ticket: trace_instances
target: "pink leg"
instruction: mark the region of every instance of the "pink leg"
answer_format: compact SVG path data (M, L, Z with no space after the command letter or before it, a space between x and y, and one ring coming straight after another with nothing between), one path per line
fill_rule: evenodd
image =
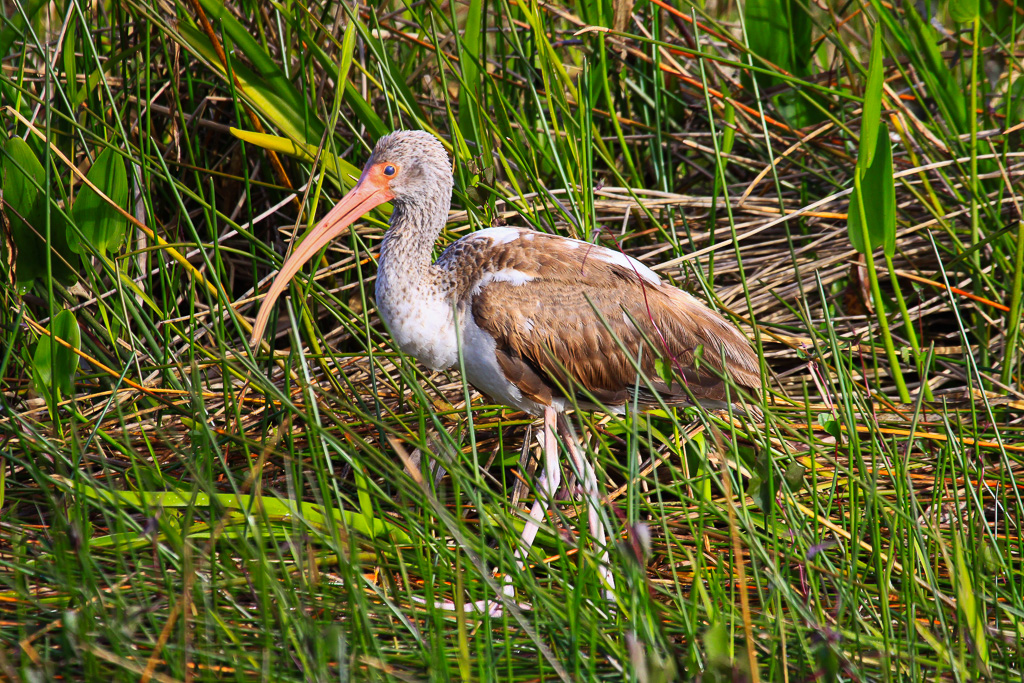
M559 463L558 447L555 435L557 415L553 408L547 407L544 413L544 423L542 435L542 448L544 452L544 469L538 481L538 493L518 544L515 555L520 570L525 569L525 560L534 542L541 523L544 521L550 498L555 494L559 485L561 474Z
M605 596L611 602L615 602L615 584L608 560L608 538L600 513L601 499L594 468L584 454L580 452L573 430L564 416L559 416L558 431L563 438L573 466L582 485L584 498L588 507L588 520L591 537L598 550L598 571L605 589Z
M536 498L515 551L516 564L519 570L525 570L526 560L546 515L550 500L556 492L561 478L556 432L562 436L574 468L581 483L588 510L588 522L591 536L598 549L598 571L605 589L605 597L613 603L615 599L614 591L615 583L608 561L608 537L600 515L601 500L594 469L587 458L580 451L570 424L551 407L544 410L544 421L541 443L544 454L544 469L538 481ZM503 612L503 599L514 599L515 593L511 575L506 574L502 582L500 593L497 600L482 600L462 605L465 612L486 612L493 616L500 616ZM451 600L435 603L438 608L455 611L456 606ZM530 608L523 603L520 608Z
M549 502L559 486L561 474L556 436L557 414L553 408L547 407L544 413L544 422L541 438L541 445L544 452L544 467L537 486L538 493L516 548L515 555L517 567L521 570L525 569L525 561L536 538L540 525L544 521ZM502 602L499 595L499 600L481 600L463 605L465 612L486 612L494 616L500 616L502 612ZM501 594L510 599L515 599L515 590L512 584L512 576L506 573L502 582ZM452 600L435 603L438 608L453 611L457 608ZM520 607L529 608L528 604Z

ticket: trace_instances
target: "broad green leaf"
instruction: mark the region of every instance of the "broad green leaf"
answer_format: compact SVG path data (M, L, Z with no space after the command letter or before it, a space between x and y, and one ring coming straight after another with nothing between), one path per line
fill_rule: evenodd
M851 197L848 214L848 232L851 243L859 253L869 253L879 246L883 247L886 254L890 256L895 253L896 212L891 143L888 136L888 127L883 123L878 128L875 154L872 165L862 171L859 159L854 181L859 186L860 198L856 190ZM865 220L870 244L865 246L862 224Z
M841 438L842 431L839 423L831 413L823 412L817 415L816 422L824 428L825 432L837 440Z
M708 450L707 441L703 433L696 433L689 437L687 441L687 446L692 446L696 455L706 460Z
M76 54L75 48L78 23L77 15L69 20L62 50L63 63L65 71L65 82L70 86L77 83ZM81 88L76 92L72 96L76 108L84 99L85 88Z
M751 477L746 491L760 510L767 514L771 509L775 501L777 486L773 461L768 451L760 451L755 459L753 476Z
M818 674L816 679L825 683L833 683L840 680L839 676L842 666L842 662L837 654L833 645L825 639L813 649L813 654L814 660L817 664L818 668Z
M797 76L804 76L809 75L814 52L814 43L812 33L814 22L810 15L804 8L806 3L790 1L785 3L785 9L788 15L790 26L790 32L789 36L791 73Z
M45 171L26 142L18 137L7 140L3 147L2 172L2 194L4 203L3 210L9 219L12 237L17 250L16 275L18 282L27 282L46 273L45 254L40 247L43 242L41 227L45 221L45 206L38 189L45 184Z
M723 155L727 155L731 153L734 146L736 130L735 124L736 118L736 111L731 99L726 99L724 105L724 114L723 118L724 124L722 128L723 131L721 149ZM723 157L723 164L726 160Z
M461 85L459 97L460 104L458 113L461 131L468 140L478 142L481 138L477 133L475 109L483 104L482 96L483 84L477 62L481 59L486 18L483 0L470 0L465 22L465 29L460 41L460 55Z
M83 185L73 205L72 216L84 239L100 252L116 251L123 241L128 220L116 207L126 208L129 194L127 176L123 159L114 149L108 148L99 154L86 177L106 198L99 194L88 185ZM70 232L68 236L71 248L80 255L88 252L76 233Z
M79 366L80 358L72 349L81 350L81 334L77 318L73 312L68 310L63 310L55 316L51 328L51 332L55 338L67 342L72 348L67 347L55 340L51 340L53 349L53 377L63 392L69 395L73 392L74 384L74 376Z
M785 8L786 0L748 0L743 7L747 38L750 49L758 56L785 71L792 72L793 62L791 55L790 36L790 22Z
M4 27L0 34L0 58L7 57L8 52L15 43L20 40L25 40L25 16L31 22L35 19L35 15L43 8L51 4L46 0L32 0L22 4L20 10L5 11ZM9 7L18 7L18 5L12 5Z
M805 479L807 468L802 464L798 462L792 462L787 468L783 475L783 477L790 489L794 493L804 488L806 484Z
M655 367L656 373L665 383L670 389L673 384L674 374L671 363L662 358L657 358L655 361Z
M704 633L703 642L707 659L710 663L716 666L728 666L732 661L732 641L728 630L723 620L715 620L709 629Z
M704 434L698 433L688 438L685 444L685 455L687 470L696 498L709 502L714 500L714 489L712 477L708 476L708 445Z
M792 0L749 0L744 5L744 16L749 46L754 53L787 73L797 76L806 76L813 56L812 28L814 23L801 4Z
M46 276L48 252L46 241L46 194L40 190L45 186L46 176L45 171L29 145L23 139L15 137L0 144L0 191L3 197L3 210L10 222L11 235L17 251L15 266L17 282L24 285L36 278ZM50 256L53 275L63 281L73 281L78 260L67 246L65 219L54 207L50 214Z
M52 413L53 409L51 399L59 400L60 395L71 395L74 387L74 376L79 364L79 356L55 339L62 339L76 349L81 347L80 330L76 317L71 311L63 310L55 316L48 329L51 335L40 338L33 355L33 365L32 369L37 391L46 397Z
M979 15L979 0L950 0L949 6L950 14L954 21L961 23L973 22Z
M367 534L371 539L375 537L375 518L373 512L373 505L370 493L370 486L368 477L364 466L361 471L356 469L354 478L357 490L357 498Z
M874 158L876 144L878 137L878 128L881 123L881 109L884 74L884 54L882 38L882 27L876 25L873 37L867 83L865 88L858 162L858 169L865 169L871 165Z
M348 81L348 75L351 67L355 52L355 40L357 33L356 24L354 20L350 20L347 24L343 35L341 55L342 53L342 60L337 78L338 87L343 87L347 85Z
M814 45L812 38L813 22L801 3L794 0L749 0L744 5L744 19L748 44L753 53L788 74L799 77L808 76L813 57ZM797 128L815 123L823 118L820 111L807 99L810 95L789 89L772 98L785 117ZM757 82L762 89L774 87L786 81L758 73ZM750 83L750 76L744 73L744 81Z

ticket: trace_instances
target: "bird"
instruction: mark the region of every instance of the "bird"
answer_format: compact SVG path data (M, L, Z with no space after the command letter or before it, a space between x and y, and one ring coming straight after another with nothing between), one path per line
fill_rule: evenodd
M643 406L699 402L715 409L739 404L736 386L757 397L761 388L760 363L748 339L730 322L629 255L596 244L522 227L500 226L478 230L452 242L432 264L432 251L448 219L454 183L453 169L444 145L430 131L401 129L379 138L356 184L303 239L284 262L263 299L253 327L251 343L257 349L277 299L305 264L372 208L391 201L394 209L380 247L375 292L377 312L398 348L435 372L461 365L467 382L492 400L543 419L539 440L544 459L536 497L514 555L521 570L561 479L557 434L561 438L587 501L590 532L597 549L599 573L607 596L613 598L614 578L608 563L607 538L599 510L600 496L594 468L581 451L564 411L571 408L620 413L633 403ZM515 597L508 574L497 600L466 604L465 609L501 614L501 602ZM682 380L673 382L664 370L667 361Z

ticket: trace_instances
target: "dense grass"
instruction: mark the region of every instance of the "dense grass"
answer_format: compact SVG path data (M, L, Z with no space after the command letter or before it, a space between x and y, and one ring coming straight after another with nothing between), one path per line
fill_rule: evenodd
M3 408L0 425L0 670L5 677L134 680L704 679L709 680L1021 680L1024 604L1021 558L1021 299L1023 266L1020 7L1006 3L942 2L934 21L908 4L749 1L741 5L584 0L568 5L505 2L366 6L215 1L82 3L11 0L0 27L2 122L12 141L4 145ZM534 493L535 443L527 416L488 404L454 373L430 373L395 351L375 315L371 288L386 212L373 214L325 254L317 278L300 277L277 317L275 350L247 347L257 285L275 271L290 242L350 186L376 137L401 126L429 128L445 140L455 158L456 197L443 242L484 226L507 222L616 245L734 318L764 357L763 423L692 409L628 415L573 414L607 499L600 512L614 532L615 603L605 601L571 472L525 573L516 570L512 547ZM439 611L434 600L472 601L493 595L492 568L511 573L523 607L496 617ZM871 140L892 141L891 172L868 162ZM851 196L863 203L868 226L846 229Z

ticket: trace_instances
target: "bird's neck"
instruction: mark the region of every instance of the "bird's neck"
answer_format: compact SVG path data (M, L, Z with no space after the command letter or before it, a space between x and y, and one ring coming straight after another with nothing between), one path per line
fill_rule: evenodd
M425 197L415 202L396 202L388 230L383 239L379 262L379 277L385 281L392 294L399 296L419 291L426 287L432 288L431 258L433 247L446 222L450 205L450 196L439 195L435 197Z
M456 361L458 345L451 298L453 274L446 269L431 264L432 247L446 221L450 198L445 196L432 204L396 204L390 227L382 244L375 290L377 310L398 348L435 370L449 367Z

